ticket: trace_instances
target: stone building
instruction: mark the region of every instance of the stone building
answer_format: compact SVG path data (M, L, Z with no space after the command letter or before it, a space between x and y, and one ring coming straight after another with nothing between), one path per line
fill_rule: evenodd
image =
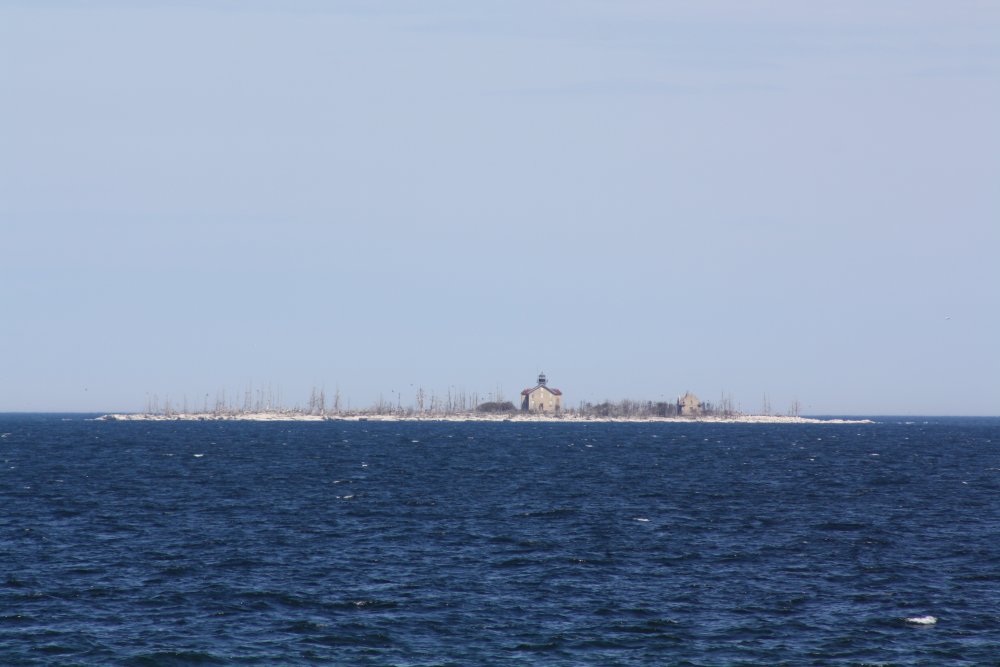
M536 387L525 389L521 392L521 409L528 412L543 413L557 413L561 411L562 391L547 386L547 379L544 373L539 373Z
M680 416L698 416L702 414L702 403L695 395L690 392L686 392L682 397L678 398L677 403L677 411Z

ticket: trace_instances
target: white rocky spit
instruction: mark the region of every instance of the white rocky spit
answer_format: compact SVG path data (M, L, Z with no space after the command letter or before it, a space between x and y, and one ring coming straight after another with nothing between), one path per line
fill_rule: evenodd
M747 424L873 424L871 419L846 419L836 418L824 419L804 417L764 415L744 415L725 417L708 416L690 417L643 417L621 418L583 417L570 414L554 415L526 414L479 414L475 413L448 415L365 414L359 413L332 415L312 415L293 412L263 412L259 413L173 413L169 415L160 414L122 413L106 414L96 419L103 421L280 421L316 422L333 421L411 422L511 422L596 423L628 422L649 423L722 423Z

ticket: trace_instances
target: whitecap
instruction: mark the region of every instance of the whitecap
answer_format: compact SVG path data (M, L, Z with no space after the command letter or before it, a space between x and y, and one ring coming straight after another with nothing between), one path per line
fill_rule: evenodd
M929 615L920 616L908 617L904 620L908 623L922 625L931 625L936 624L938 619L936 617Z
M633 518L635 521L642 522L648 522L651 520L650 519L642 517L635 517Z
M200 454L201 453L197 454L192 455L196 458L200 458L204 456L204 454Z

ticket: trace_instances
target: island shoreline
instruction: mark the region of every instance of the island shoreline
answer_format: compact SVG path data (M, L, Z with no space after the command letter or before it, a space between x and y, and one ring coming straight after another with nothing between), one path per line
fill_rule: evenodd
M239 413L235 414L195 413L153 414L145 413L111 413L96 417L95 421L111 421L115 422L138 421L152 422L175 421L309 422L386 422L439 423L443 422L466 423L663 423L692 424L698 423L717 424L875 424L871 419L823 418L794 416L760 415L670 417L643 416L639 417L610 417L578 416L570 414L552 415L524 414L459 414L445 415L361 414L315 415L295 413Z

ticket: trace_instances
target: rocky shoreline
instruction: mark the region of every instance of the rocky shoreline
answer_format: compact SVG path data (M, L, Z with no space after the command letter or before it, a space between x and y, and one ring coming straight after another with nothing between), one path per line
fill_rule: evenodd
M571 414L551 415L521 414L478 414L474 413L446 415L366 414L313 415L290 412L267 412L263 413L178 413L170 414L116 413L108 414L95 418L100 421L242 421L265 422L328 422L333 421L356 422L494 422L565 423L722 423L745 424L869 424L876 423L869 419L819 418L791 416L754 415L680 417L584 417Z

